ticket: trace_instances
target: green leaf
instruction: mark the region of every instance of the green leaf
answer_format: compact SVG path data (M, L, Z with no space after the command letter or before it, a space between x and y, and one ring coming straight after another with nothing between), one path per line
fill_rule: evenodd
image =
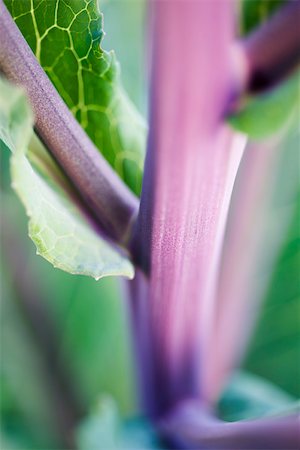
M265 144L273 146L274 156L265 167L259 176L265 173L265 187L259 190L261 195L254 208L246 202L252 213L248 218L248 233L244 233L245 242L249 245L249 241L253 243L257 250L250 256L248 267L250 271L245 285L244 304L249 306L243 311L248 311L247 322L249 326L249 318L255 318L256 325L252 331L252 337L244 355L242 368L270 381L296 397L300 397L300 330L299 326L300 308L300 286L299 282L300 252L300 237L299 222L300 218L299 149L300 130L290 130L279 139ZM247 173L246 169L255 155L251 155L251 147L245 162L244 171L240 173L242 181ZM256 150L264 151L264 145L259 145ZM260 305L260 309L256 315L255 305ZM257 170L252 171L254 175Z
M241 8L240 23L241 29L243 34L246 34L264 22L280 7L288 0L241 0Z
M238 112L234 113L228 118L229 122L234 128L247 134L254 139L262 139L272 134L288 123L297 120L298 116L299 104L300 74L298 71L293 77L279 86L269 91L259 95L248 98Z
M141 185L146 133L145 122L129 99L123 88L120 78L120 68L113 51L107 52L101 48L101 42L104 35L102 24L102 16L98 8L98 0L24 0L20 2L5 0L6 4L20 29L43 67L60 94L79 122L107 160L135 193L139 194Z
M153 428L149 422L144 419L140 418L126 420L122 422L115 402L109 396L101 399L93 413L80 424L76 433L77 448L80 450L134 450L143 450L160 449L159 441Z
M300 212L300 192L293 206L294 212L286 239L278 258L271 282L267 294L262 312L254 333L244 365L246 369L270 380L295 396L300 397L300 329L299 325L300 311L300 287L299 278L300 256L300 234L299 230Z
M284 81L279 85L263 93L243 99L237 110L232 113L228 119L230 124L237 130L247 134L254 139L261 139L269 136L288 123L293 120L295 116L298 118L300 83L300 74L298 70L296 74ZM287 1L285 0L242 0L241 4L240 25L242 34L246 35L264 22L278 9Z
M267 417L271 415L281 415L299 409L299 404L294 398L271 383L255 375L245 372L238 372L233 375L220 398L218 405L218 412L221 419L231 422L248 419L254 419L263 417Z
M33 337L32 328L26 323L24 311L20 303L21 292L16 292L17 281L15 267L11 272L9 268L10 256L3 250L7 243L1 247L0 263L2 272L1 289L2 293L0 302L1 314L0 320L1 336L0 397L0 411L1 419L0 432L0 448L5 450L10 448L7 441L16 445L15 449L52 448L61 448L62 443L59 438L59 432L56 420L57 414L55 401L53 395L53 390L49 389L48 375L39 352L39 346ZM3 240L8 238L6 231L7 227L7 212L9 215L9 208L4 208L7 198L3 193L1 198L3 209L6 213L4 221L1 216L1 227ZM14 225L18 220L18 216L14 215ZM24 272L24 278L28 275L25 267ZM19 257L14 253L15 259ZM35 277L31 281L35 283ZM2 437L6 440L1 442ZM17 201L15 195L13 200Z
M254 139L262 139L272 134L289 122L291 122L298 118L299 103L300 73L298 72L292 78L281 85L269 91L259 95L251 97L247 100L240 110L229 117L229 122L234 128L247 134Z
M33 118L23 92L0 79L0 141L13 152L11 159L11 171L13 186L23 203L30 218L29 225L29 235L37 247L37 252L56 267L73 274L89 275L96 279L110 275L122 275L132 278L134 272L132 264L114 249L91 228L59 184L54 182L54 178L63 180L63 175L57 176L59 169L45 152L42 158L43 149L39 147L39 153L34 150L34 145L27 157L26 152L32 134Z

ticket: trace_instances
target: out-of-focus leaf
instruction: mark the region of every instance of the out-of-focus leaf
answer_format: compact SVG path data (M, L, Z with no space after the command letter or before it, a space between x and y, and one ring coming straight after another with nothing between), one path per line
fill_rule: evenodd
M48 376L36 344L20 310L17 306L14 290L16 282L8 268L1 256L1 270L2 274L1 281L1 344L0 393L1 437L0 448L4 450L11 448L21 450L30 450L34 448L45 449L50 447L54 450L61 447L56 419L55 403L48 388Z
M159 441L153 428L147 420L139 418L127 420L122 422L120 418L116 404L111 398L107 397L101 400L92 414L79 425L76 435L77 447L80 450L126 450L143 450L160 449Z
M215 387L215 394L226 378L243 359L260 313L276 267L276 263L285 241L292 216L297 205L297 194L299 187L299 133L291 128L268 140L260 142L250 142L245 152L235 183L228 219L218 287L218 311L211 345L215 349L206 365L210 368L212 382ZM294 373L297 361L291 359L290 364L280 370ZM296 279L291 271L288 283L293 284ZM278 354L278 365L281 362ZM272 322L268 325L272 328Z
M108 1L101 1L101 10L105 19L105 28L106 34L102 44L105 50L114 49L122 69L122 81L127 92L138 108L146 116L148 110L147 103L147 97L148 93L146 76L147 58L147 52L145 52L145 36L147 16L147 0L110 0Z
M0 429L0 448L4 450L29 450L33 448L36 444L33 442L29 440L29 441L24 440L22 437L16 436L16 435L15 431L11 433L5 432L4 430Z
M270 380L295 396L300 397L300 286L299 279L300 257L300 194L294 205L294 212L286 239L279 256L267 294L263 310L256 328L254 332L249 351L244 363L246 369Z
M259 139L264 138L272 134L291 120L295 113L295 109L299 108L300 100L300 74L298 72L289 79L285 80L279 85L261 94L245 98L237 110L233 112L229 119L230 124L236 129L245 133L254 139ZM242 34L246 35L265 22L270 16L287 2L287 0L242 0L240 3L240 26Z
M29 300L23 300L30 294L22 288L22 277L32 288L36 299L50 318L54 329L57 343L54 358L68 382L71 393L76 400L75 405L80 405L82 411L89 411L95 400L103 391L115 397L122 414L132 414L136 405L134 371L131 366L132 360L126 306L122 300L119 285L120 281L115 277L108 277L96 283L90 277L74 277L65 272L56 270L44 260L36 257L32 243L26 237L26 219L19 201L11 191L2 196L1 204L5 214L5 226L1 230L9 230L10 240L14 241L13 246L6 244L7 250L4 254L2 293L3 301L11 303L17 289L22 315L22 323L17 322L14 315L8 316L1 307L3 322L1 329L1 363L7 362L10 370L1 381L2 424L14 424L9 428L15 436L25 430L28 434L32 427L35 433L47 433L48 425L43 408L54 410L55 418L58 412L52 407L53 394L51 388L53 372L41 372L35 365L32 369L30 353L37 353L43 364L45 355L42 341L37 338L28 344L29 356L24 348L27 339L23 335L24 322L29 319L24 312L24 304ZM16 276L16 263L21 255L26 262L21 277ZM21 450L40 448L33 442L31 445L20 445ZM21 335L19 340L12 339L13 329ZM48 436L46 448L55 448ZM10 285L11 295L4 289L7 281ZM50 375L50 390L48 384L48 375ZM6 254L13 251L13 256ZM37 426L36 417L39 421Z
M70 273L88 275L98 279L104 276L113 275L123 275L129 278L133 277L133 265L115 250L86 223L79 211L57 184L47 182L49 166L44 179L42 175L44 165L36 152L32 153L27 159L26 152L32 134L33 118L23 92L0 79L0 139L13 153L11 159L11 170L13 186L23 203L30 218L29 225L29 235L37 247L37 252L55 266ZM34 169L34 164L38 166L39 172Z
M278 129L294 119L298 120L299 115L300 97L300 73L298 72L289 80L284 82L279 86L259 95L251 97L245 100L245 103L238 112L229 117L229 122L234 128L247 134L254 139L262 139L276 132Z
M4 0L17 24L49 77L77 119L107 160L135 193L140 193L146 133L146 127L145 123L123 89L120 77L120 68L113 51L109 52L102 50L101 43L104 33L102 25L102 16L99 9L97 0L88 1L84 0L25 0L18 2L11 0Z
M243 372L237 372L231 378L218 403L218 411L221 419L227 421L232 422L240 420L260 418L261 417L267 417L271 415L279 415L294 411L295 409L299 408L299 404L294 398L271 383L259 377L249 373Z
M73 380L77 393L86 409L90 409L96 396L103 392L109 393L117 400L122 414L132 413L136 405L135 379L132 364L130 329L128 327L128 318L118 280L114 278L106 278L97 283L93 283L91 279L83 278L75 280L69 279L62 272L59 278L53 273L47 285L51 289L51 280L58 282L64 295L58 292L54 307L56 317L60 322L61 336L60 357L72 375ZM46 299L51 303L51 293ZM52 296L57 291L52 289ZM41 273L45 272L40 267Z
M241 0L240 5L241 12L240 17L240 26L243 34L246 34L264 22L280 7L288 0Z

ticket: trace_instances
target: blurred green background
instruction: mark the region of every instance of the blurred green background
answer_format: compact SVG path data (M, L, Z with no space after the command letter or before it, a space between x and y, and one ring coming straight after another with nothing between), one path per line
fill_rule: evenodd
M116 400L123 415L128 417L136 408L135 383L128 323L130 319L123 295L126 287L124 279L106 278L97 282L86 277L76 277L55 269L40 257L36 256L34 245L28 238L27 221L23 208L10 186L9 167L9 152L1 150L1 371L1 449L52 449L73 446L70 429L96 405L102 393L111 394ZM125 0L121 1L101 1L101 9L105 17L105 30L107 34L102 43L106 50L114 49L122 66L122 79L130 96L142 112L146 112L145 82L143 56L144 58L145 6L143 1Z

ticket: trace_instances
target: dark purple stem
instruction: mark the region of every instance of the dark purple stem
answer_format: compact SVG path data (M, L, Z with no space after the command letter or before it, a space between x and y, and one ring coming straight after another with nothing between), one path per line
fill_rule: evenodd
M75 119L63 101L36 59L30 48L1 0L0 1L0 70L12 81L24 87L34 110L36 122L35 126L38 135L58 162L105 233L117 243L123 244L127 241L131 225L136 215L138 204L138 200L119 178L100 153Z
M300 448L300 441L299 414L295 412L289 415L234 422L225 422L217 419L207 412L203 410L201 406L195 402L186 402L173 411L160 422L160 427L162 434L167 440L172 449L177 448L183 450L219 450L296 450Z
M267 89L279 82L294 69L300 62L300 0L293 0L283 7L269 20L242 41L244 52L248 65L248 77L245 90L254 93Z

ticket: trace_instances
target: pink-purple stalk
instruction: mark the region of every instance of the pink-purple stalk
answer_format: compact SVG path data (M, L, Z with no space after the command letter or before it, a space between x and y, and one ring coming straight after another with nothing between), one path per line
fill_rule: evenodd
M228 210L232 189L247 139L231 130L225 124L224 115L242 88L248 84L254 91L255 81L251 82L251 60L244 54L240 61L246 67L238 67L234 37L234 1L195 1L185 2L179 1L153 1L152 6L153 19L151 104L150 111L150 128L140 209L132 244L132 251L138 265L143 268L147 278L140 274L133 283L132 302L141 379L144 407L147 413L160 423L162 431L173 447L190 449L207 448L297 448L299 441L297 414L284 418L229 424L219 421L211 416L212 401L222 379L214 378L210 370L214 350L212 346L218 307L216 296L221 253ZM186 404L188 399L197 399L191 413Z
M245 138L235 134L225 123L224 115L232 98L236 94L235 77L232 68L232 47L234 36L234 18L233 3L229 1L213 2L153 1L153 57L150 130L140 211L136 231L137 238L133 242L133 253L139 252L139 263L149 274L147 300L135 299L136 303L146 300L147 312L144 326L150 334L145 340L150 344L145 350L148 360L149 377L145 391L152 392L150 410L159 414L181 399L188 397L199 397L205 400L206 386L209 380L204 379L203 362L209 357L207 345L214 313L215 292L223 235L232 187L245 143Z
M262 142L254 142L247 145L237 180L237 184L231 204L231 212L223 248L222 265L218 285L217 299L218 305L211 345L214 350L206 364L206 368L211 384L212 390L209 394L210 398L216 400L220 394L233 369L238 366L242 357L258 313L261 300L268 281L266 276L261 280L256 280L254 289L252 284L257 270L257 266L267 268L275 261L278 249L274 242L274 225L270 228L270 205L279 164L286 151L286 142L281 133ZM283 234L287 222L279 217L276 221L277 233ZM268 246L268 240L266 236L266 227L268 223L268 236L272 244ZM248 245L245 252L245 241Z

